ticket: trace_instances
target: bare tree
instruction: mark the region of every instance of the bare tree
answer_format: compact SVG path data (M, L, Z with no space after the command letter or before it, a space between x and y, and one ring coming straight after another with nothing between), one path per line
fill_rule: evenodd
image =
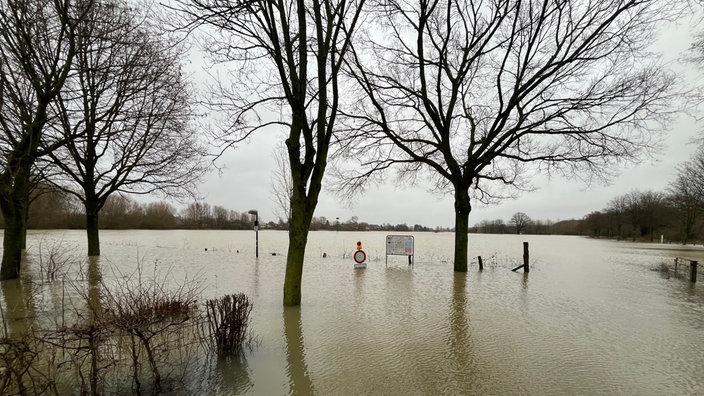
M256 131L274 126L286 128L288 134L286 141L291 178L289 241L283 299L284 305L300 305L301 285L305 250L311 222L321 190L341 98L342 87L339 76L365 0L256 0L250 1L182 0L181 8L192 20L192 26L203 25L214 32L207 49L215 59L233 66L230 70L233 86L222 83L211 106L230 115L222 137L226 148L238 142Z
M351 72L361 85L360 106L348 114L355 120L350 129L363 131L353 135L344 151L361 162L348 175L345 190L359 190L380 171L395 165L403 177L415 178L419 170L427 170L438 191L454 193L455 225L454 271L467 271L468 218L473 199L487 203L531 188L530 177L536 173L608 178L619 162L634 161L657 148L657 133L666 119L675 78L648 55L656 23L676 10L675 4L652 0L636 1L614 0L599 1L563 0L536 2L513 0L468 1L464 0L404 0L379 3L376 28L356 50Z
M695 225L700 216L701 212L704 207L704 145L696 151L688 161L678 166L675 180L671 182L669 187L670 197L670 204L674 207L676 215L679 219L681 230L682 243L685 244L695 235Z
M517 234L523 233L528 226L531 225L532 221L528 215L523 212L515 212L509 221L509 225L514 228Z
M272 178L271 193L272 191L272 200L275 205L274 213L278 218L280 222L285 219L286 224L290 224L291 216L291 210L290 205L293 186L287 157L285 153L285 147L279 147L274 150L273 154L276 164Z
M641 210L640 219L640 235L643 236L648 235L650 242L654 242L655 231L665 225L669 210L666 206L665 193L657 191L649 190L639 194L639 201Z
M674 208L674 212L680 227L680 236L684 246L694 237L695 225L700 215L704 201L702 195L695 188L694 184L689 176L678 173L674 181L671 182L669 188L670 193L669 198L670 205Z
M45 139L46 125L51 116L50 106L62 88L68 76L75 54L74 36L76 21L81 19L83 13L91 7L91 1L51 0L5 0L0 3L0 127L2 131L0 143L0 207L5 221L2 263L0 269L0 279L11 279L19 276L21 258L25 240L28 204L31 187L31 176L36 159L46 154L45 149L52 150L53 146L42 147L41 142Z
M617 240L621 240L624 236L624 232L623 225L629 223L628 216L628 212L629 204L628 195L619 195L610 201L607 206L607 212L612 220L616 225Z
M56 124L67 143L63 148L50 152L49 157L61 174L49 180L56 185L79 198L85 206L89 257L100 255L99 234L99 213L109 196L115 193L148 194L156 192L170 197L195 197L198 182L206 169L203 159L205 152L199 143L191 121L193 117L190 100L193 95L180 69L182 53L149 18L146 10L118 0L104 0L97 2L91 13L78 24L76 49L77 53L71 78L58 98L58 110L61 122ZM80 134L80 139L67 139Z

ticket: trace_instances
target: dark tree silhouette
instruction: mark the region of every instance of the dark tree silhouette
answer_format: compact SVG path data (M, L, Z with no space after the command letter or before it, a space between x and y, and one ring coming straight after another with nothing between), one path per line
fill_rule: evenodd
M356 57L350 70L361 86L360 106L348 115L357 122L350 122L351 137L345 152L360 162L346 174L345 191L358 191L377 174L395 165L401 175L415 179L419 170L428 170L436 191L454 194L455 224L454 271L467 271L468 220L473 200L489 203L532 187L529 179L537 173L576 176L588 179L595 177L608 178L621 161L634 161L658 148L657 134L670 112L667 106L673 99L674 76L650 58L649 48L658 22L672 15L678 3L652 0L636 1L612 0L594 2L574 0L543 1L497 0L478 2L463 0L405 0L378 4L377 26L355 50Z
M85 207L89 257L99 255L99 212L110 195L116 193L148 194L156 192L170 197L195 197L197 184L206 169L204 162L205 151L199 143L192 122L193 114L190 101L193 95L180 69L182 53L145 14L144 10L118 0L106 0L98 3L77 27L76 59L71 77L58 98L60 136L68 141L64 147L49 154L53 166L58 169L55 176L48 179L56 185L79 198ZM67 139L71 136L82 136L76 139Z
M206 48L216 60L231 65L230 75L234 84L230 87L223 81L215 94L216 98L209 103L211 107L229 115L221 137L226 148L234 145L259 130L275 126L287 128L288 136L285 140L291 177L289 241L283 299L284 305L299 305L301 300L301 286L305 250L311 222L321 190L341 98L344 93L339 80L341 70L365 0L261 0L247 1L181 0L181 10L191 18L192 26L205 25L213 34Z
M30 191L32 187L32 173L37 159L60 144L61 140L55 140L54 145L41 147L46 137L46 126L52 116L50 107L66 81L75 55L75 25L92 5L92 1L50 0L8 0L0 2L0 127L2 131L0 143L0 208L5 221L2 263L0 269L0 279L10 279L19 277L20 264L25 241Z
M704 148L700 147L690 160L678 166L675 178L669 185L670 196L669 201L674 208L674 212L679 221L682 243L685 244L694 237L695 231L695 225L701 214L704 209Z
M509 221L509 225L514 228L516 234L520 234L524 232L527 227L531 225L532 221L528 215L523 212L515 212Z

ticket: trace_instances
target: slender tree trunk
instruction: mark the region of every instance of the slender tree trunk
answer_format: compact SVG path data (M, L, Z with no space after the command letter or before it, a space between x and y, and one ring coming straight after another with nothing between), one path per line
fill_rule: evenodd
M301 288L303 268L305 253L312 215L309 214L308 206L302 197L292 197L291 202L291 220L289 226L289 243L287 257L287 262L284 285L284 294L283 299L284 305L289 306L300 305L301 299Z
M85 202L86 218L86 229L88 245L88 256L100 256L99 229L99 216L98 203L92 199L87 198Z
M467 272L468 264L468 237L469 215L471 211L471 204L467 188L456 188L455 195L455 238L454 261L454 272Z

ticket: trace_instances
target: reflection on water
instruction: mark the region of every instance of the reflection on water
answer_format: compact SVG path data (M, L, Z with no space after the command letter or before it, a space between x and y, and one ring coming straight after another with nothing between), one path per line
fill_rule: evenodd
M221 394L244 394L248 392L253 388L253 384L250 378L249 368L245 356L241 355L224 358L218 358L215 370L215 381L219 389Z
M21 336L27 334L29 329L32 327L36 318L36 311L33 294L31 288L31 284L22 279L15 279L0 282L0 289L2 290L3 302L2 307L3 325L2 336Z
M471 331L467 293L467 278L468 274L464 273L454 273L453 291L450 303L447 338L446 344L448 345L450 356L450 363L457 378L453 379L453 389L458 390L465 386L469 386L476 381L477 372L471 336Z
M309 375L305 359L305 351L301 326L301 312L300 307L285 307L283 311L284 327L284 331L286 342L286 369L288 377L289 389L289 394L296 395L312 395L314 392L314 387Z
M100 294L102 277L100 266L100 256L89 256L87 262L88 266L87 270L88 286L87 298L88 310L90 314L91 321L96 320L95 315L103 310Z
M354 270L350 256L341 253L354 247L354 241L364 239L366 250L383 258L386 233L313 232L310 237L311 254L306 259L303 277L303 306L290 308L281 307L286 256L263 255L255 261L251 232L204 231L109 231L102 233L104 257L87 263L86 278L91 301L96 300L101 278L107 283L115 274L106 270L105 264L124 266L127 274L139 259L170 267L176 279L199 273L209 282L203 288L204 299L242 291L250 296L254 304L252 332L261 343L239 360L222 361L209 369L217 379L216 394L704 394L704 344L704 279L694 285L678 277L662 278L654 269L680 255L704 261L704 248L641 244L570 237L494 235L470 235L470 255L497 258L480 273L474 268L465 274L454 274L451 261L452 234L417 233L415 265L410 268L403 259L371 260L366 270ZM46 300L57 300L68 288L55 287L55 298L36 300L39 291L26 281L2 282L2 303L10 332L21 332L32 323ZM286 252L286 233L265 231L259 233L261 252ZM509 271L521 261L523 241L530 242L531 274ZM83 245L83 231L55 231L50 236ZM30 234L30 245L42 235ZM331 254L322 259L320 250Z

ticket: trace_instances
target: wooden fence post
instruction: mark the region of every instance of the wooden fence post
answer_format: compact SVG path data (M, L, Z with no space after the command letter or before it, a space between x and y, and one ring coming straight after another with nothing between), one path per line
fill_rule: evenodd
M696 282L697 272L697 268L698 262L696 261L691 261L690 264L690 280L693 284L694 283Z
M529 272L529 243L527 242L523 242L523 268L525 273Z
M483 271L483 264L482 257L480 256L478 256L478 259L479 271Z

